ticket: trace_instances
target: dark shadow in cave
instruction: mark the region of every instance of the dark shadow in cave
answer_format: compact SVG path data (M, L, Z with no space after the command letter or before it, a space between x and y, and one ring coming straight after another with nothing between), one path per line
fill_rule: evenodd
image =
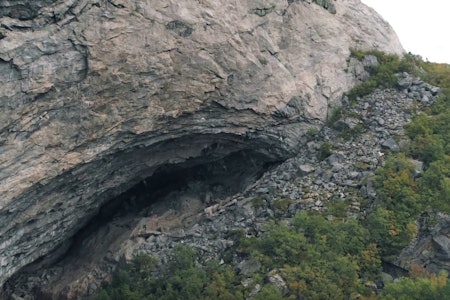
M6 283L7 289L14 291L16 286L26 286L29 277L41 277L45 274L58 274L43 287L41 283L35 287L32 292L39 299L52 299L55 290L63 291L66 286L75 280L94 265L105 264L105 258L111 244L129 239L131 233L141 219L155 212L162 213L164 209L180 210L184 207L171 199L173 195L182 195L183 193L196 194L205 207L243 191L261 177L263 173L280 162L275 162L263 154L250 150L241 150L223 158L206 162L195 158L178 165L164 165L159 167L152 176L141 181L130 189L111 200L101 207L97 215L92 218L90 222L75 234L68 246L35 262L24 268ZM112 268L116 262L110 261L108 268Z
M181 193L189 191L193 192L197 191L200 197L207 207L218 200L234 195L241 191L261 177L264 172L280 162L269 161L263 154L248 150L242 150L218 160L197 165L195 161L191 161L178 165L167 165L159 167L152 176L141 181L130 189L103 205L97 215L83 228L74 236L72 245L65 257L77 256L83 246L83 242L95 229L104 225L116 218L127 215L133 215L143 217L147 216L150 212L152 205L161 201L170 193L176 192ZM176 207L167 204L167 209ZM133 224L128 224L131 229Z

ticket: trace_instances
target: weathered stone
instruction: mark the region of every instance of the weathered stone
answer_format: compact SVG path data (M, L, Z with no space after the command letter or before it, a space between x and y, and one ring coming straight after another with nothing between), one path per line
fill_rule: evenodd
M255 296L261 291L262 287L260 284L256 284L253 289L250 293L249 295L250 299Z
M450 271L450 216L437 212L429 211L422 214L418 221L419 226L419 230L418 238L413 240L409 246L403 249L396 262L401 266L406 269L410 268L412 264L417 264L426 267L427 270L431 272L438 273L442 270Z
M345 156L341 153L332 153L327 159L328 163L333 166L337 164L339 164L345 160Z
M379 63L377 57L373 55L367 55L363 58L362 62L364 67L366 68L375 67L379 66Z
M397 142L396 142L394 138L390 138L386 140L382 143L382 145L383 147L395 152L399 151L399 147Z
M363 64L360 60L357 59L352 57L349 62L348 67L348 72L353 75L352 76L361 81L363 81L369 78L370 76L369 72L366 71Z
M21 0L16 0L12 1L0 1L0 17L6 16L14 19L25 20L33 19L39 15L39 10L44 7L48 6L57 1L58 0L37 0L33 1Z
M239 263L238 268L241 274L245 275L247 276L259 271L261 269L261 265L258 261L250 260L243 260L243 261Z
M426 95L423 95L421 99L420 100L421 102L425 104L429 104L430 102L430 97Z
M351 48L376 49L401 55L403 50L394 32L377 14L357 0L333 3L336 15L304 2L268 1L241 1L225 4L221 1L152 1L132 0L114 1L80 0L60 1L37 1L0 1L0 13L2 28L0 42L0 171L0 284L22 267L46 255L72 237L98 213L104 204L151 176L168 176L168 172L214 162L236 153L245 155L239 161L281 161L301 151L301 141L311 123L323 125L329 108L339 103L343 92L348 91L358 80L345 72ZM171 239L162 233L154 239L155 244L166 245ZM251 13L255 9L271 7L271 11L261 16ZM280 187L274 184L269 191L273 193Z
M450 237L442 234L434 237L433 236L433 241L436 245L439 252L442 256L442 257L448 259L446 260L450 261Z
M348 173L349 178L354 179L358 178L360 175L360 173L355 171L352 171Z
M402 89L406 89L412 86L413 82L413 78L407 73L403 73L401 77L400 75L397 82L398 87Z
M275 286L282 294L282 295L286 295L289 293L289 289L285 281L281 276L276 270L272 270L268 275L266 279L267 279L267 281Z
M299 174L300 176L309 174L315 171L315 169L312 165L308 164L303 164L299 166Z
M362 123L361 122L359 119L350 117L346 117L339 120L333 124L333 127L340 131L345 130L352 129L356 126Z
M439 95L437 94L439 93L441 89L438 87L432 86L430 89L431 92L433 96Z

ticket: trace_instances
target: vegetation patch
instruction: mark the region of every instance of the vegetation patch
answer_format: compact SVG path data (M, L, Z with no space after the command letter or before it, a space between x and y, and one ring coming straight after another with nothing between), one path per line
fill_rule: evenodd
M353 138L361 136L364 133L365 129L364 125L362 124L358 124L352 128L348 128L340 131L338 135L340 137L347 141L352 139Z
M325 142L321 144L317 155L318 160L323 161L333 153L333 147L331 143Z
M425 73L424 78L429 80L430 84L440 84L443 90L437 102L412 120L406 127L406 131L411 141L409 146L401 152L388 158L384 167L379 169L377 173L376 184L379 197L376 207L367 218L367 223L376 239L384 259L393 259L409 242L417 233L415 221L422 212L430 209L450 214L450 96L450 66L446 65L423 62L416 59L415 63ZM411 162L412 158L424 162L425 168L421 177L414 176L414 166Z
M420 73L419 69L420 60L417 56L410 54L406 54L401 58L396 55L386 54L379 51L363 51L351 49L351 56L359 60L363 60L366 56L371 55L376 56L379 65L365 67L366 71L371 75L369 79L358 85L348 92L347 95L351 103L355 103L359 97L362 97L370 94L374 92L376 88L395 88L397 85L397 78L396 74L406 72L417 75Z

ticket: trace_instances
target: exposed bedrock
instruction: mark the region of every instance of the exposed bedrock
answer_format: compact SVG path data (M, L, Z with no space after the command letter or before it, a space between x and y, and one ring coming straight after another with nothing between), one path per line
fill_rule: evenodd
M52 251L90 221L102 205L162 168L179 165L184 167L207 164L238 152L253 153L267 162L284 160L301 150L302 138L309 128L320 126L333 106L338 104L343 93L357 82L357 68L348 61L350 48L369 49L375 48L392 53L402 53L403 49L391 27L373 11L356 0L336 1L332 7L307 1L260 0L256 1L174 1L132 0L0 1L0 196L0 285L19 269Z

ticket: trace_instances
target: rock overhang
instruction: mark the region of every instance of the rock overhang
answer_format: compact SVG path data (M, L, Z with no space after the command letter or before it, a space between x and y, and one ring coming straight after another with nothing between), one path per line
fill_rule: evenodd
M216 161L244 153L247 157L259 163L262 170L266 164L278 162L290 157L294 152L290 146L282 142L282 136L262 133L258 135L225 133L201 133L189 132L189 127L184 127L185 134L178 136L172 133L162 136L131 139L126 145L121 143L117 149L106 151L104 155L99 155L94 159L57 175L57 177L40 184L33 185L2 208L0 216L4 225L2 229L2 239L1 270L5 277L12 275L15 268L28 264L41 257L72 236L98 214L100 208L110 200L125 192L140 182L162 172L168 177L175 168L179 174L184 169L212 163ZM28 251L30 241L34 241L35 251Z
M43 7L33 17L3 17L0 44L0 77L6 81L0 90L0 148L1 192L0 207L1 282L27 263L46 254L74 233L95 214L100 205L144 178L163 165L208 163L239 151L256 151L266 161L282 160L299 151L305 134L310 127L319 127L330 109L357 80L345 71L350 47L368 49L375 46L387 52L399 53L403 51L393 31L375 15L373 19L366 18L373 13L356 0L335 2L336 15L308 1L243 1L228 5L212 0L200 4L196 1L170 2L127 0L102 2L94 0L51 4L51 0L35 2Z

